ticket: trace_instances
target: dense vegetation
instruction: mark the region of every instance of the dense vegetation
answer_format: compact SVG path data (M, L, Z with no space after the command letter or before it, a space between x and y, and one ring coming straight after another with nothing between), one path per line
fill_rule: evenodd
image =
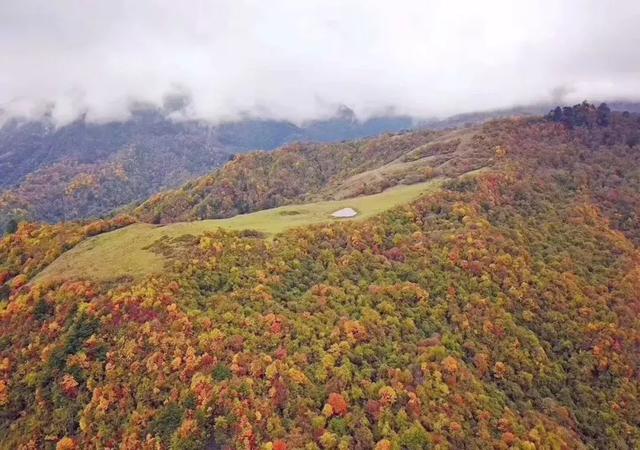
M156 250L167 259L164 276L106 285L79 280L43 285L16 283L14 273L4 278L11 291L0 312L0 440L4 448L158 448L371 449L474 448L637 448L640 443L640 251L640 148L633 137L640 131L638 116L612 113L608 124L588 126L538 119L496 121L484 126L474 139L493 152L492 170L446 182L443 190L368 220L293 229L266 240L260 233L220 231L155 243ZM4 253L38 268L43 255L12 237L1 242ZM18 236L27 234L27 225L20 226ZM46 239L29 245L50 245Z
M7 298L11 288L16 289L21 287L36 274L40 272L64 252L72 248L86 238L126 226L134 222L133 217L121 215L111 220L101 220L83 224L79 223L72 223L53 225L46 225L30 223L22 223L15 232L11 233L0 240L0 301Z

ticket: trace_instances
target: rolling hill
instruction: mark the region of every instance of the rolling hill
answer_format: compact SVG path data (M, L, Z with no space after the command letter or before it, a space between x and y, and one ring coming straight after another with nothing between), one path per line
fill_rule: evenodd
M459 130L405 133L342 144L292 146L275 152L241 155L217 171L155 197L113 219L90 223L24 224L0 241L0 438L1 448L272 449L577 448L636 448L640 440L640 144L640 116L585 104L553 110L546 116L499 120ZM329 213L348 205L362 212L356 219L333 220Z
M295 144L273 152L254 152L239 156L219 170L187 183L179 189L160 193L133 210L132 214L144 222L158 223L228 217L287 204L315 200L340 199L377 193L397 184L410 184L425 181L438 176L452 177L486 166L494 156L495 149L478 139L480 127L440 132L426 131L389 134L376 138L337 144Z

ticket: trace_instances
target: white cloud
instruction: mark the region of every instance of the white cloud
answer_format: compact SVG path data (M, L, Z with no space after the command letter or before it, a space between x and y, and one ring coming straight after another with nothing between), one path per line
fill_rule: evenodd
M125 117L134 101L161 105L168 92L189 92L192 102L186 111L193 117L224 121L245 114L298 121L330 115L340 103L350 105L361 117L389 110L423 117L551 100L555 92L568 92L568 100L624 97L637 100L640 87L640 1L552 0L542 1L462 0L289 0L285 1L229 0L208 1L126 0L5 0L0 3L0 108L12 114L37 115L49 110L58 122L67 122L85 111L90 120L106 120Z

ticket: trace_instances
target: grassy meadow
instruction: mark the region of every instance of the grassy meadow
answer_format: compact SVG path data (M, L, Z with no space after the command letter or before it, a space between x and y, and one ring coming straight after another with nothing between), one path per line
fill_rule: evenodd
M101 281L115 280L127 276L136 279L162 271L164 266L164 258L147 248L160 239L200 234L220 227L231 230L255 230L271 235L279 233L291 228L340 220L362 220L399 205L408 203L422 195L439 187L442 180L435 179L430 181L411 185L399 185L376 194L335 201L323 201L305 204L285 206L232 217L232 218L177 223L161 226L146 224L135 224L90 238L63 254L34 279L35 283L57 279L69 279L80 277ZM337 219L330 216L332 212L349 206L359 212L355 218Z

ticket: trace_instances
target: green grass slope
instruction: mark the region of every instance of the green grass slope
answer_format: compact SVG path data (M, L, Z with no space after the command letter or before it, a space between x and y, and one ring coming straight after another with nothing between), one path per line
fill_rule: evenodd
M291 228L339 220L362 220L398 205L407 203L440 186L442 179L435 179L430 181L411 185L401 185L386 190L382 193L337 201L326 201L296 205L290 205L222 219L182 222L161 226L146 224L134 224L118 230L90 238L62 255L37 276L34 281L39 282L64 279L87 278L97 281L115 280L125 276L139 279L145 276L162 272L165 262L164 257L149 248L154 242L165 239L178 239L183 236L200 234L220 228L231 230L254 230L268 234L275 234ZM350 207L359 212L354 219L336 219L330 216L332 212L345 207Z

